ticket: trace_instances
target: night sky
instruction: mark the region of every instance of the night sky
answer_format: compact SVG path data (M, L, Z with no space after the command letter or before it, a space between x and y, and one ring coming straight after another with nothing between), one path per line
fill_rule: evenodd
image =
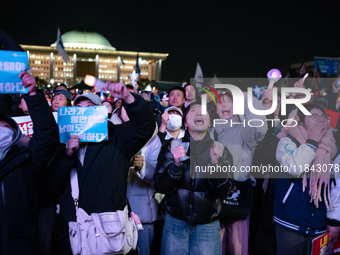
M212 77L215 72L218 77L261 77L274 67L279 68L284 75L286 66L300 61L302 57L306 61L313 60L314 55L329 57L340 56L340 1L305 1L301 4L297 1L209 1L161 0L157 1L147 0L133 1L129 0L119 1L85 0L79 1L72 0L46 1L2 0L0 4L0 22L5 30L20 44L48 46L56 40L57 30L59 26L62 34L72 30L91 31L103 34L117 50L169 53L168 59L162 63L162 80L177 81L193 77L198 61L201 66L205 77Z

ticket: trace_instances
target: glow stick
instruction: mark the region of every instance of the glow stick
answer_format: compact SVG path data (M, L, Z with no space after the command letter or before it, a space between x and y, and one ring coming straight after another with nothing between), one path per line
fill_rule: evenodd
M137 81L139 74L134 71L129 75L129 76L131 80L132 84L134 88L135 90L136 88Z
M282 76L281 72L277 69L271 69L267 74L267 76L269 80L268 88L266 89L272 89L273 86Z
M105 87L105 82L104 82L99 79L95 78L95 77L90 75L86 75L85 78L84 83L90 86L94 86L95 87L95 91L98 92Z
M302 79L304 82L305 80L308 76L310 74L306 73Z

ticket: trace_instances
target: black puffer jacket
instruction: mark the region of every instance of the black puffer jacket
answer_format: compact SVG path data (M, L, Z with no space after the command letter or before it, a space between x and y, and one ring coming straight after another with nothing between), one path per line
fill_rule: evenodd
M38 225L39 188L38 183L39 177L49 161L55 152L59 140L58 127L50 111L46 100L43 94L39 93L38 95L25 97L33 123L33 127L34 133L27 147L15 143L0 162L0 254L30 254L34 255L39 254ZM12 119L0 114L0 120L5 120L15 129L16 133L21 132L17 124Z
M211 165L210 153L210 149L214 142L210 137L208 133L202 140L194 141L190 136L187 131L185 136L181 142L190 142L190 146L187 155L190 155L190 159L182 162L181 166L176 166L172 155L170 151L171 145L171 141L166 142L162 147L158 160L154 177L154 187L156 191L166 195L162 202L162 206L168 213L174 217L185 221L190 224L200 224L209 223L217 219L220 209L220 200L219 196L223 194L227 195L233 186L233 182L226 173L225 179L202 178L190 177L190 167L194 170L196 166L207 166ZM232 165L232 156L228 149L224 148L223 154L219 161L219 166L227 166Z

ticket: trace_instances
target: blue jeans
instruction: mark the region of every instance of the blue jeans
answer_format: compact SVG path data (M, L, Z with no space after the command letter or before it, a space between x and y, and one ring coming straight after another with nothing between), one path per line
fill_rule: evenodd
M220 225L218 220L211 223L194 225L190 225L184 221L178 219L171 216L172 215L167 214L163 230L161 249L161 255L186 255L190 254L199 255L210 255L222 254L221 240L220 233Z
M139 255L150 255L150 247L152 243L154 236L154 228L153 224L149 224L143 223L143 226L144 230L142 230L138 231L138 238L137 245L139 249Z

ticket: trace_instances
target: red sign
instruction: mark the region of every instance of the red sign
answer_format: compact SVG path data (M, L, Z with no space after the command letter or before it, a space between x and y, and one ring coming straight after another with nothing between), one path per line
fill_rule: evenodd
M34 135L33 134L33 123L30 116L24 116L20 117L13 117L13 118L17 123L23 135L30 136Z
M329 232L326 232L326 233L312 240L312 251L311 255L328 255L335 254L339 252L340 252L340 240L338 236L338 240L332 242L334 243L329 243Z

